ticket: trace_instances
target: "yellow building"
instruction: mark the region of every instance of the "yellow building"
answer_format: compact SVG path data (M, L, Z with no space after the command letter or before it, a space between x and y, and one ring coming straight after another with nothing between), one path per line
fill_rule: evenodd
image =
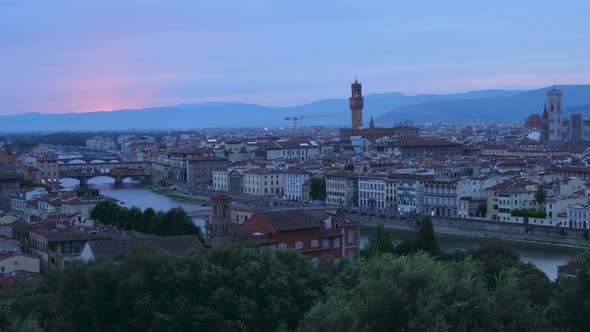
M40 273L40 263L39 258L33 256L20 253L16 252L9 252L0 254L0 274L6 274L11 273L17 271L23 271L36 273Z
M283 196L283 173L280 171L272 171L264 169L251 169L243 172L244 178L243 193L260 196Z

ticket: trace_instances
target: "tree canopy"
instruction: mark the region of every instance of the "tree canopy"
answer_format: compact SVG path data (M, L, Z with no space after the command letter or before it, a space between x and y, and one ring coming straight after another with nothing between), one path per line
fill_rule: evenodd
M313 200L318 200L322 201L325 200L326 196L326 186L325 181L321 180L322 179L314 178L312 177L310 181L310 199Z
M433 254L437 254L441 251L435 237L434 232L433 226L432 222L430 218L425 218L420 221L418 233L414 245L415 249L424 251Z
M91 213L89 217L100 223L110 225L114 225L121 229L128 230L134 230L150 234L163 236L195 234L204 242L203 235L200 228L194 224L192 220L182 208L172 208L166 212L160 211L156 212L151 207L142 212L140 208L134 207L130 208L122 207L110 200L98 202Z
M306 258L296 251L237 245L214 248L199 256L177 256L163 253L149 247L138 247L123 255L87 263L75 262L68 264L64 271L48 273L37 287L25 286L0 290L0 331L322 331L587 331L590 323L590 250L578 256L574 278L561 278L554 282L534 266L520 261L518 255L500 248L483 248L469 252L457 259L448 260L424 251L402 255L386 252L391 249L383 232L378 232L372 238L377 254L341 262L338 266L323 260L317 268Z

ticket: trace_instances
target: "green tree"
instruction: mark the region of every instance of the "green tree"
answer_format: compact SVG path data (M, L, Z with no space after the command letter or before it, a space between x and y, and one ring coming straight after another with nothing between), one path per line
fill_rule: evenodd
M325 181L322 180L317 178L312 177L310 181L310 199L313 200L318 200L322 201L325 200L326 196L326 190Z
M141 219L141 224L139 229L138 230L142 232L147 233L148 232L153 219L156 213L156 211L151 207L144 210Z
M134 230L141 231L142 225L141 226L142 220L142 218L143 214L141 209L137 207L132 207L129 211L129 217L128 215L129 220L127 224L126 225L126 229L130 229Z
M569 331L587 331L590 324L590 250L587 250L577 257L575 265L575 278L570 278L566 277L558 278L551 302L548 306L546 311L548 318L552 325L556 326Z
M546 201L546 193L543 188L543 187L539 185L536 192L535 193L535 199L539 205L541 209Z
M362 249L361 255L367 257L379 255L387 253L395 253L395 248L390 233L384 229L383 223L379 223L377 227L374 232L369 239L367 244L363 250Z
M487 213L487 205L485 204L479 204L477 208L477 212L479 217L485 217Z
M115 203L111 200L104 200L97 203L91 212L90 217L90 218L102 223L107 224L107 220L106 219L111 212L113 210L117 208L118 207L116 203Z
M166 212L160 211L156 212L151 207L142 212L139 208L135 207L129 208L122 207L111 201L102 201L95 206L91 213L91 218L102 224L113 225L121 229L128 230L134 230L142 232L161 236L180 235L197 235L202 242L204 242L204 237L201 230L186 213L182 208L173 208Z
M502 247L496 246L485 246L469 253L469 255L483 264L483 273L489 286L494 286L497 279L502 271L516 266L520 263L520 258L518 254Z
M431 254L435 255L439 253L440 249L435 237L433 226L432 222L430 218L423 218L419 224L419 228L416 239L414 243L414 248L417 250L422 250Z
M339 283L329 290L327 300L319 302L306 314L301 326L300 331L458 331L493 330L493 307L490 303L489 292L480 276L478 266L469 260L452 264L438 261L426 254L422 253L417 255L397 256L387 254L359 261L353 269L358 271L356 282L350 286Z

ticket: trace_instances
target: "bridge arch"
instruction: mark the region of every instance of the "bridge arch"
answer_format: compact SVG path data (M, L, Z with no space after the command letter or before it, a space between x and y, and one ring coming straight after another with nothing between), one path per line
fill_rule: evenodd
M88 177L81 177L81 178L70 176L72 177L64 177L59 180L73 181L77 181L80 188L85 186L94 184L95 185L113 183L118 185L124 183L127 179L131 179L131 177L118 177L112 176L108 174L104 174L100 175L96 175ZM107 181L103 180L105 179L110 179Z
M86 164L86 161L85 161L81 159L74 159L67 162L68 165L81 164Z
M130 177L149 178L151 175L151 163L132 162L120 163L90 162L92 163L64 164L59 166L59 172L60 178L72 178L80 180L80 185L83 186L87 184L88 180L96 177L105 176L113 178L117 184L122 183L124 179Z
M105 164L106 162L104 160L96 159L89 162L91 164Z

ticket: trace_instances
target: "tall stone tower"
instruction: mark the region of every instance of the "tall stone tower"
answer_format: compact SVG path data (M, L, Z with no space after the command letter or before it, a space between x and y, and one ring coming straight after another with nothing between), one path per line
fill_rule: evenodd
M562 92L554 88L548 91L547 94L546 108L548 113L549 131L549 141L559 141L563 139L562 126L562 109L561 105L562 97Z
M549 116L547 110L547 106L545 103L544 107L544 111L542 117L542 122L541 135L540 139L542 143L547 144L549 140Z
M232 241L231 229L231 197L222 194L218 194L211 198L212 208L213 208L211 217L210 226L208 230L211 234L208 234L209 245L216 246L227 244Z
M363 128L362 117L362 112L364 104L364 99L362 95L362 85L355 77L355 82L351 84L351 88L352 94L349 100L349 104L351 111L352 118L351 125L353 130L358 130Z

